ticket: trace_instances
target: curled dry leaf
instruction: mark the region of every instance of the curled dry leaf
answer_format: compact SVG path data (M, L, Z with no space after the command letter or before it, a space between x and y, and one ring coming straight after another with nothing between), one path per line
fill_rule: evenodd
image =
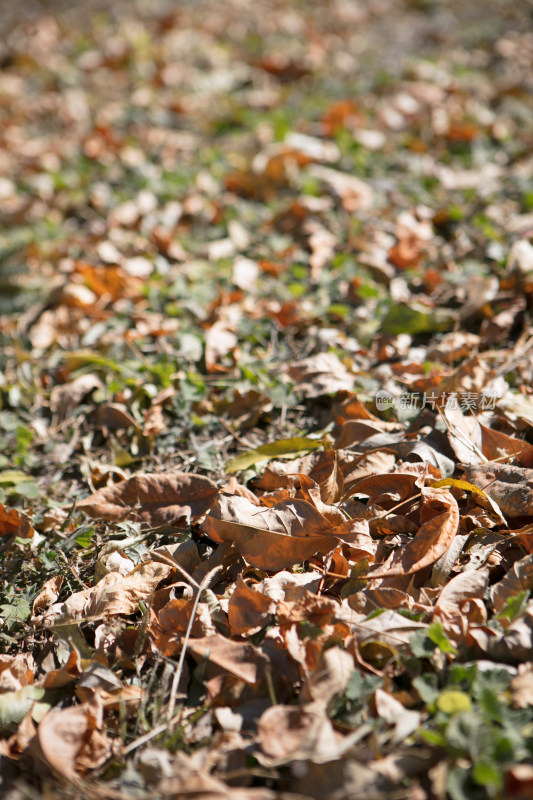
M105 575L96 586L73 594L63 602L54 604L44 613L44 624L52 624L56 618L65 614L74 619L84 616L94 617L121 614L128 615L136 612L140 602L148 600L157 585L173 571L171 566L157 562L143 562L125 576L117 572L111 572Z
M0 692L15 691L29 684L33 684L36 665L31 655L26 653L20 653L14 656L10 655L0 655Z
M100 697L96 694L91 702L63 709L59 711L51 710L43 719L38 728L38 740L42 753L49 764L62 776L76 782L78 774L106 763L112 752L110 740L102 733L103 723L103 706Z
M387 565L385 570L379 566L369 572L368 578L386 578L407 575L417 572L432 564L445 553L452 542L457 532L459 523L459 509L456 501L448 491L424 487L421 491L424 501L425 512L434 515L422 524L414 538L403 547L396 550Z
M157 562L147 562L139 565L127 575L123 577L119 573L113 572L105 576L93 589L85 607L85 614L90 617L121 614L128 615L137 611L140 602L147 600L159 583L171 573L173 567Z
M483 624L486 619L485 607L482 602L489 579L489 569L482 569L477 571L467 571L454 576L443 589L435 606L435 614L441 621L448 633L458 636L463 636L469 624Z
M492 607L497 614L502 611L507 601L511 599L521 592L533 590L533 555L530 554L516 562L503 578L491 588L491 595Z
M250 587L239 577L234 591L230 599L228 609L228 619L232 635L253 634L264 626L275 609L275 604L268 596Z
M319 663L308 679L303 691L303 699L320 702L330 710L333 710L345 691L347 685L354 668L354 660L352 655L339 647L330 647L321 654Z
M474 465L483 463L484 459L482 453L482 434L480 425L475 416L464 415L458 404L454 407L449 404L441 411L448 428L448 438L451 446L459 461L466 465Z
M32 610L34 617L46 610L50 606L55 603L59 595L64 578L64 575L56 575L47 580L34 601Z
M326 713L323 703L313 703L303 708L278 704L264 712L258 722L258 732L262 750L267 758L261 758L262 762L271 765L279 765L302 760L309 760L315 763L326 763L339 757L342 751L342 737L336 733Z
M128 518L140 520L152 527L175 524L180 521L195 522L203 516L209 508L217 490L216 484L206 477L180 472L156 474L140 474L113 486L102 489L78 503L77 508L94 518L110 521L119 521Z
M378 688L375 693L375 704L377 714L387 722L394 726L394 732L392 738L392 742L400 742L417 730L420 724L421 717L420 712L406 709L397 699L390 694Z
M335 546L335 539L325 534L331 530L331 525L311 504L303 500L289 499L272 507L264 509L253 504L247 498L220 493L215 500L209 513L202 524L205 531L215 542L235 542L242 556L254 566L269 570L280 569L305 560L319 552L326 553Z
M0 503L0 536L16 536L22 538L31 538L34 534L34 530L31 524L30 518L25 514L17 509L7 507Z

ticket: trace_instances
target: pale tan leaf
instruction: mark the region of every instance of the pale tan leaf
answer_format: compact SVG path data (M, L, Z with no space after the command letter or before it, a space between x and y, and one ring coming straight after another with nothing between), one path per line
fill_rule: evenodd
M138 609L140 601L147 601L159 583L167 577L172 570L171 566L154 561L142 563L124 577L118 573L112 572L105 576L93 589L85 607L85 614L91 617L121 614L128 615L134 613Z
M76 780L79 773L91 768L99 767L107 761L111 754L111 745L109 739L102 733L103 723L103 707L99 696L95 695L91 702L57 711L53 709L43 718L38 728L38 741L45 759L61 776L71 780Z
M204 657L247 683L256 683L262 676L267 660L266 656L254 646L246 642L234 642L219 634L202 638L189 640L188 649L197 656Z

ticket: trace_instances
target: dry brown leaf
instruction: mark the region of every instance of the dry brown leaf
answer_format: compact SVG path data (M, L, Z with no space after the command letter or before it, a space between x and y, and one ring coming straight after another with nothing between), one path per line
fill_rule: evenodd
M32 612L34 617L46 610L57 600L63 583L64 577L63 575L56 575L47 580L44 584L41 590L34 601Z
M523 669L511 680L510 685L512 700L514 706L521 708L526 708L533 705L533 672L531 663L527 665L523 665Z
M533 469L529 469L505 464L488 464L468 467L465 471L466 480L481 489L491 498L496 501L501 510L506 517L533 516ZM483 500L476 495L476 501L483 505Z
M33 657L27 653L18 653L16 656L4 654L0 655L0 692L16 692L24 686L34 683L34 677L37 666L34 661Z
M324 703L318 701L300 708L293 706L279 704L270 708L262 714L258 722L258 735L264 756L258 756L263 764L272 766L285 764L297 761L307 761L318 764L331 762L339 758L351 746L354 735L344 738L334 729L326 712Z
M483 624L486 620L486 612L483 600L489 577L489 569L463 572L453 577L442 590L435 606L435 614L441 621L446 630L457 637L461 637L465 635L467 629L470 624Z
M149 630L154 644L158 651L167 657L179 652L181 642L189 624L192 611L195 603L194 599L183 597L171 599L159 612L150 626ZM216 630L209 607L206 603L199 603L191 629L191 635L197 639L216 634Z
M54 387L50 394L50 406L56 422L61 422L80 404L84 397L96 389L103 388L102 380L94 373L86 373L65 384Z
M292 480L289 476L296 474L303 474L308 475L319 485L329 480L331 475L335 468L335 459L344 460L340 453L333 450L317 450L307 455L288 461L272 461L268 464L260 477L254 478L251 482L253 486L266 491L272 491L290 486Z
M268 661L265 655L257 648L246 642L234 642L219 634L202 638L189 640L188 649L197 656L204 657L233 675L247 683L253 684L260 680L264 669Z
M152 561L142 563L124 577L114 571L108 574L92 589L91 594L86 604L84 613L90 617L121 614L128 615L134 613L138 609L140 601L147 601L159 583L167 577L172 571L172 566Z
M205 358L206 368L208 372L220 371L224 369L220 362L230 353L234 351L238 343L238 339L234 329L234 325L224 320L218 320L205 332Z
M387 578L412 574L432 564L446 552L457 532L459 523L459 511L457 503L449 491L424 487L421 491L424 501L425 512L433 514L419 529L415 537L402 548L395 550L384 571L383 564L370 571L368 578Z
M76 782L78 774L103 765L109 758L112 752L111 743L103 732L103 706L100 697L96 694L91 702L57 711L52 709L42 720L38 728L38 741L42 752L47 762L62 776Z
M371 207L373 203L373 191L370 185L351 174L345 173L320 165L313 165L308 168L308 172L313 176L321 180L338 195L345 210L350 213Z
M239 575L236 585L229 602L228 611L228 619L232 635L252 634L258 631L265 625L275 608L273 601L264 594L248 586Z
M296 384L295 391L303 393L308 397L317 397L324 394L331 394L345 390L352 391L354 384L354 377L334 353L320 353L298 362L291 362L285 371L290 379Z
M8 535L23 538L30 538L35 534L30 519L27 515L15 508L9 508L0 503L0 537Z
M396 728L395 729L391 740L395 743L401 742L419 728L420 724L421 716L420 712L406 709L397 699L387 692L379 688L375 691L375 704L377 715Z
M516 562L503 579L491 587L491 595L492 607L497 614L503 609L507 601L514 597L519 593L525 591L531 591L533 588L533 555L530 554Z
M460 463L467 465L476 465L484 462L482 451L482 433L480 425L475 416L464 414L457 404L454 408L449 402L442 412L448 428L448 439L452 448Z
M329 709L333 710L345 691L354 668L353 656L339 647L330 647L321 654L320 662L310 676L303 689L302 696L304 700L320 702Z
M206 477L180 472L155 474L140 474L113 486L102 489L77 504L78 509L84 511L92 517L109 521L119 521L129 517L146 523L152 527L175 524L180 521L195 522L204 515L209 508L217 490L216 484Z
M270 570L277 570L308 559L318 552L325 553L334 548L336 543L334 538L319 533L330 531L331 525L314 507L304 500L290 499L271 508L262 508L255 505L246 498L219 493L203 523L204 531L216 542L235 542L242 556L254 566Z
M415 496L420 492L417 484L418 476L414 474L398 472L368 476L350 485L349 495L345 495L345 498L354 494L368 496L372 504L384 506L397 504Z
M530 449L531 445L526 441L509 436L499 431L487 427L480 423L480 427L482 435L482 451L484 456L490 461L500 459L504 456L511 456L516 457Z
M121 403L103 403L96 408L87 416L87 422L91 427L115 430L126 429L130 427L139 428L139 424L129 412L126 406Z

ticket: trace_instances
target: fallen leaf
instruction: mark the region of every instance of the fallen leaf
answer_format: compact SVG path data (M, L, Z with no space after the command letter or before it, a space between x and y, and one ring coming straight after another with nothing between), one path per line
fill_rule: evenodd
M103 734L103 706L100 697L96 695L90 702L56 711L52 709L42 720L38 728L38 739L41 750L46 760L61 776L76 782L78 774L103 765L111 757L112 750L110 740Z
M425 522L421 526L413 539L404 546L395 550L384 571L383 566L377 566L367 574L369 579L408 575L419 571L432 564L446 552L457 532L459 523L459 511L457 503L451 494L446 491L425 487L420 490L424 499L424 509L433 515Z
M304 360L292 362L285 370L287 375L295 384L295 391L303 393L309 398L323 395L336 393L340 391L351 391L354 386L354 377L334 353L320 353Z
M196 521L202 517L209 508L217 490L216 484L206 477L181 472L155 474L140 474L112 486L100 490L76 504L78 509L84 511L94 518L110 521L119 521L128 518L137 519L153 527L176 524L181 521Z
M22 538L31 538L35 533L31 523L30 519L27 515L15 508L9 508L0 503L0 536L14 536Z
M124 577L116 572L109 572L92 590L85 606L84 613L90 617L96 617L104 615L131 614L137 610L141 601L147 601L159 583L167 577L172 571L172 566L152 561L142 563Z
M261 508L242 497L220 493L215 500L202 526L207 535L217 542L235 542L242 556L254 566L270 570L277 570L305 560L319 552L326 553L335 546L335 538L319 534L331 530L331 524L306 501L294 499L279 503L270 508Z
M239 577L228 605L228 619L232 635L250 635L259 630L264 626L275 609L275 605L269 597L249 586Z
M529 469L505 464L487 464L469 467L464 471L468 481L482 489L489 497L494 499L503 513L507 517L517 517L533 515L533 469Z
M277 457L294 458L303 452L308 452L323 446L322 440L318 440L305 437L295 437L288 439L283 439L257 447L252 450L246 451L240 454L229 461L226 466L226 471L230 473L247 469L252 466L264 463Z
M203 657L219 666L231 674L250 684L256 683L262 676L264 668L268 662L265 655L257 648L246 642L234 642L219 634L203 638L189 640L188 649L197 656Z
M530 592L533 588L533 555L530 554L516 562L502 579L491 587L491 600L494 611L498 613L502 610L507 602L521 592L525 591Z

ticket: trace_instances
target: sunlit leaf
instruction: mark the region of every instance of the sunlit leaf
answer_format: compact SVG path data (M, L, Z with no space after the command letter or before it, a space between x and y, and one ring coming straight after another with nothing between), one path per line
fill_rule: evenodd
M296 437L285 439L270 443L240 454L229 461L226 466L227 472L232 473L238 471L247 469L252 466L265 463L275 458L283 457L288 459L295 458L305 453L311 452L324 445L322 440L317 440L306 437Z

